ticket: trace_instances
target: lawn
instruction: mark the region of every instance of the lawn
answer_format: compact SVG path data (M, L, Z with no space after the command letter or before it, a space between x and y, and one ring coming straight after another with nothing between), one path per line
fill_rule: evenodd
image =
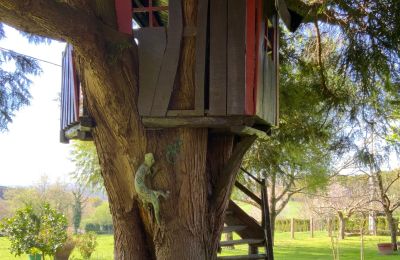
M289 233L276 233L275 258L277 260L328 260L332 259L331 254L330 241L325 232L316 232L314 238L310 238L309 234L304 232L295 233L295 239L292 240ZM360 259L360 237L351 237L339 242L340 260L355 260ZM389 237L376 236L378 237L369 236L365 238L365 260L399 259L399 255L386 256L382 256L377 253L376 244L380 242L389 242ZM98 247L91 259L100 260L113 260L113 237L108 235L103 235L98 237ZM8 247L9 243L6 238L0 236L0 259L3 260L27 259L27 256L19 257L15 257L9 254ZM238 246L234 249L224 249L222 253L224 255L247 254L247 246ZM81 259L79 252L75 251L70 259L75 260Z

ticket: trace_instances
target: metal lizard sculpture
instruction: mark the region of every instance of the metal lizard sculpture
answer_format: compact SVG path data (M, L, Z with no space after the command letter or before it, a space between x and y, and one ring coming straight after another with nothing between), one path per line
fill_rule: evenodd
M151 189L146 186L145 181L146 176L152 175L151 168L155 161L152 153L145 154L145 161L141 164L136 172L134 183L135 188L138 196L144 204L151 203L153 207L156 221L158 225L160 224L159 215L159 201L158 197L161 196L167 198L170 192L166 192L154 190Z

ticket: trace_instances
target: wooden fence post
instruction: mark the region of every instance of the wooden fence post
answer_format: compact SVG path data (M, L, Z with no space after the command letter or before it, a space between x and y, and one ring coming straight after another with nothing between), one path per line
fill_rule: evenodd
M311 238L314 238L314 224L313 217L311 217L310 220L310 232Z
M295 227L294 218L291 218L291 239L294 239Z

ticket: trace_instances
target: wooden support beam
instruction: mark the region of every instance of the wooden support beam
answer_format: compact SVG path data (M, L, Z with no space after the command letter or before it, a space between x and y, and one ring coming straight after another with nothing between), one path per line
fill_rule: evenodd
M256 195L243 185L240 182L236 181L235 184L235 186L248 196L258 204L261 206L262 204L262 200Z
M256 136L261 139L265 140L269 140L269 136L263 131L247 126L239 125L241 126L234 126L230 127L231 132L232 132L241 136L246 136L244 135L252 136Z
M250 117L246 117L240 116L242 117L142 117L142 123L148 128L167 128L186 127L203 128L201 127L210 128L222 128L229 129L229 126L240 125L245 125L250 126L254 124L256 118Z
M276 0L276 9L279 15L286 26L291 32L292 30L292 25L291 27L292 22L291 20L291 16L284 0Z
M244 155L256 139L256 136L244 136L241 141L236 144L230 157L220 175L215 187L213 196L212 201L214 210L223 210L224 203L230 195L232 187L236 178L236 173L239 169L242 159Z

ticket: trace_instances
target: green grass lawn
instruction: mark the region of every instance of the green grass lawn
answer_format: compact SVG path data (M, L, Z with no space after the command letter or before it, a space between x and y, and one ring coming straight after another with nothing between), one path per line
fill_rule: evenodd
M310 238L310 233L300 232L295 234L295 239L292 240L289 233L277 233L274 251L276 260L328 260L332 259L331 254L331 246L330 241L325 232L316 232L314 238ZM340 260L355 260L360 259L360 237L351 237L339 242ZM389 237L377 236L378 237L369 236L365 238L365 260L400 259L400 255L383 256L379 255L376 248L377 243L389 241ZM98 237L98 246L91 259L104 260L113 260L113 237L109 235L102 235ZM17 257L12 256L8 250L9 243L6 237L0 237L0 260L28 259L27 256ZM234 249L224 249L221 255L226 255L247 254L247 246L238 246ZM81 259L79 252L74 251L71 260L76 260Z

